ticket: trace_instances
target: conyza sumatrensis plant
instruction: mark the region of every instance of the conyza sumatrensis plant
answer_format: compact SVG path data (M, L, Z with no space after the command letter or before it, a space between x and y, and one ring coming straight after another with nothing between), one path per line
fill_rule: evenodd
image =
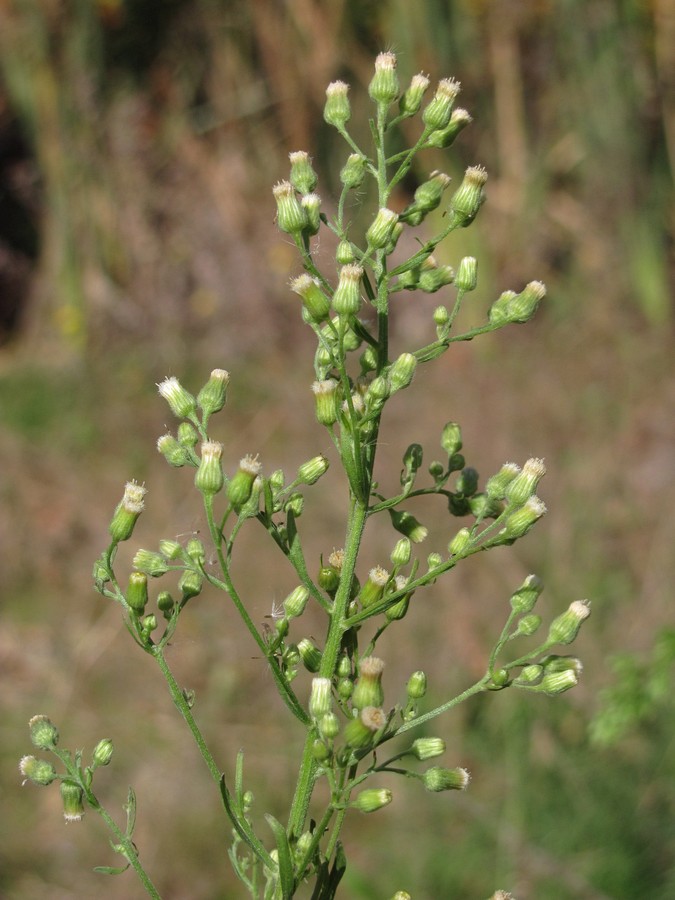
M329 460L320 453L302 464L290 479L282 470L267 472L256 454L246 454L238 464L222 459L223 445L211 436L211 417L224 408L230 375L216 368L195 397L174 377L162 381L158 390L179 422L176 432L161 435L156 446L172 468L193 467L218 565L208 564L202 540L160 540L155 550L138 549L130 575L114 566L119 544L130 539L145 502L146 487L129 481L110 523L111 542L94 565L95 587L106 598L119 604L132 640L156 662L216 786L232 828L231 863L250 897L287 900L301 890L320 900L334 897L347 864L341 833L353 815L374 814L391 802L397 776L416 780L430 793L466 790L470 774L461 766L438 764L446 748L441 738L427 735L428 723L474 695L509 688L553 696L576 686L582 668L578 659L565 653L589 613L588 601L576 600L544 629L535 608L543 585L536 575L527 576L505 604L505 622L490 651L482 678L432 709L425 701L427 679L423 670L409 674L404 696L384 696L385 661L378 656L378 638L391 628L402 639L409 605L424 602L425 589L451 574L467 557L520 540L547 511L536 490L546 468L539 458L505 464L480 487L477 471L465 464L460 427L451 421L440 428L441 458L423 467L423 447L412 442L404 452L400 480L392 494L383 494L373 478L380 427L391 396L411 389L417 367L431 363L455 344L532 318L546 291L540 281L501 294L489 308L486 321L465 331L453 331L461 305L477 284L477 262L472 256L457 260L456 268L436 262L435 249L455 231L471 225L483 202L487 172L478 165L469 167L454 191L446 174L434 170L416 189L411 203L397 211L391 197L428 148L448 149L472 118L455 104L460 85L444 78L431 93L429 79L420 73L401 92L394 53L378 55L368 93L373 103L372 146L362 147L348 131L351 112L348 85L338 80L327 87L324 118L348 145L336 214L330 220L322 210L315 172L306 151L290 153L290 176L274 186L278 228L295 243L304 272L290 282L304 322L315 338L314 381L307 395L319 424L332 441L348 499L348 514L339 548L309 559L303 547L303 500L328 469ZM187 610L217 590L235 607L254 650L305 742L284 821L256 811L240 752L231 778L223 773L198 724L193 694L179 685L168 662L170 644ZM59 748L57 727L40 714L29 722L32 744L55 760L25 756L19 766L25 779L41 786L59 782L66 821L78 821L88 807L104 818L123 864L99 870L114 875L132 866L150 896L160 897L134 843L135 795L129 789L122 828L102 805L93 789L97 769L110 763L114 745L102 739L88 757ZM260 525L297 581L272 629L258 624L232 573L233 554L242 529ZM390 343L390 307L412 292L437 293L450 300L434 309L427 344L393 352ZM413 516L414 499L435 496L449 513L445 552L423 553L427 528ZM366 559L361 545L366 528L381 528L392 541L389 560ZM365 233L355 233L346 210L377 195L376 210ZM336 238L335 262L321 269L317 261L318 238L327 228ZM311 640L303 629L303 614L310 605L324 617L322 638ZM403 150L396 125L411 118L419 120L414 145ZM411 257L396 249L409 229L417 240ZM513 658L512 639L526 636L532 649ZM426 735L414 737L423 723Z

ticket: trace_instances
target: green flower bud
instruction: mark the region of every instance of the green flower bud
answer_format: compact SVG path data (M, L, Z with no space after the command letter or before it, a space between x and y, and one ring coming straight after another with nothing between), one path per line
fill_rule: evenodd
M472 291L477 287L477 260L473 257L464 257L460 262L454 281L455 285L460 292L464 293Z
M405 511L398 511L390 508L389 512L393 527L400 533L407 537L414 543L420 543L424 541L428 534L428 529L423 525L411 514Z
M175 560L180 558L183 553L183 547L178 541L166 539L162 539L159 543L159 550L163 557L168 560Z
M195 487L203 494L212 496L222 490L224 483L224 477L221 465L221 460L223 449L223 444L215 441L204 441L201 446L201 457L199 467L195 475Z
M302 494L298 492L295 492L290 495L284 506L284 511L292 513L296 518L302 515L304 507L304 498Z
M318 182L318 177L311 164L311 159L306 151L297 151L289 153L289 159L291 164L290 181L295 190L302 194L308 194L314 190Z
M517 509L507 518L504 526L499 533L507 541L513 541L525 535L530 529L547 511L544 503L535 495L528 499L525 505Z
M340 658L337 668L337 673L341 678L345 678L350 676L352 672L352 663L348 655L345 652Z
M148 639L153 631L157 628L157 619L154 614L150 614L145 616L142 622L142 634L144 638Z
M510 677L507 669L502 668L493 671L491 674L493 684L500 688L506 687L510 682Z
M201 593L203 586L203 576L198 572L191 569L187 569L180 578L178 583L178 587L182 594L182 601L185 602Z
M445 751L446 745L443 739L435 737L423 737L415 740L412 745L411 750L418 760L423 761L442 755Z
M531 636L540 628L542 620L540 615L533 614L524 615L518 622L513 636Z
M309 672L314 673L318 672L321 664L322 654L307 637L299 642L297 647L299 654L304 666Z
M437 331L444 329L448 324L450 320L450 316L448 310L445 306L437 306L433 313L433 321L437 328Z
M342 130L351 117L351 110L348 95L349 85L341 81L336 81L329 84L326 90L326 102L324 108L323 116L325 121L339 130Z
M546 295L546 289L543 283L535 281L528 284L520 294L516 294L512 291L504 292L491 307L488 314L490 323L500 326L509 323L516 323L521 324L530 320L535 313L541 300Z
M375 59L375 73L369 85L368 92L372 100L379 104L389 105L395 101L399 94L399 85L396 70L397 61L394 53L388 52L382 52Z
M505 487L504 496L509 505L518 506L526 502L536 491L539 482L546 472L546 468L542 459L532 458L527 460L522 469Z
M449 422L444 427L441 436L440 444L447 453L450 458L462 449L462 436L460 427L457 423Z
M521 471L519 466L514 463L507 462L501 468L499 472L489 478L486 483L485 489L487 496L496 501L504 499L508 485L518 474Z
M168 377L157 385L159 393L167 402L174 415L178 418L185 418L195 413L197 404L193 395L183 388L177 378L173 377Z
M478 472L472 467L465 467L460 473L456 480L456 492L461 494L466 497L474 494L477 489L479 477Z
M351 242L347 240L342 240L338 245L336 252L336 260L338 264L342 266L354 263L356 258L355 249Z
M70 782L64 781L60 785L60 791L62 799L64 812L64 818L67 823L79 821L83 818L84 813L83 798L83 791L79 786Z
M459 133L468 125L472 122L472 118L466 110L461 108L457 108L452 112L450 120L447 126L443 129L434 131L427 139L426 146L444 149L450 146L454 141Z
M395 546L390 556L391 561L393 565L399 567L407 565L409 563L411 556L411 543L410 539L406 537L402 537Z
M281 231L296 236L300 235L307 225L307 220L305 212L299 202L292 185L287 181L282 181L273 186L273 193L277 206L277 225Z
M407 697L411 700L418 700L423 698L426 693L427 687L427 679L425 673L422 671L415 671L410 677L407 684Z
M300 484L313 485L325 474L329 467L329 460L322 454L320 454L300 466L297 475L297 479Z
M332 711L332 688L331 679L327 678L314 677L312 681L309 703L309 711L311 716L317 721L321 720L324 716Z
M416 190L414 194L414 203L416 207L425 213L427 213L437 208L440 204L443 192L447 189L451 180L450 176L442 172L436 171L431 173L429 180L421 184Z
M147 582L148 576L142 572L131 572L126 595L126 601L130 609L139 615L143 613L148 601L148 591Z
M338 683L337 689L339 694L340 698L344 700L348 700L351 696L353 692L354 686L353 682L348 678L342 678Z
M94 749L92 758L93 760L93 767L107 766L111 761L114 750L113 742L109 739L101 739Z
M172 434L166 433L158 438L156 446L158 451L162 454L169 464L174 467L181 467L185 465L190 458L187 451Z
M383 567L377 566L370 570L368 578L359 595L359 599L363 608L366 609L374 605L380 601L383 595L385 587L389 579L389 573Z
M458 767L452 769L448 769L439 767L432 767L423 774L423 781L426 789L432 792L440 792L450 790L465 790L469 783L470 779L470 774L466 769Z
M438 552L433 552L428 555L427 560L428 570L431 571L435 569L441 565L443 561L442 557Z
M511 322L510 312L513 299L517 296L515 292L511 290L507 290L500 295L497 300L493 303L488 312L488 316L489 322L493 325L500 327Z
M312 745L312 757L318 762L324 762L329 759L331 753L330 748L323 740L315 739Z
M132 564L137 571L142 572L151 577L159 577L163 575L169 570L164 556L159 553L142 549L139 549L136 553L133 558Z
M500 515L503 509L500 503L489 498L487 494L482 492L475 494L468 499L468 503L470 511L477 519L496 518Z
M341 268L338 284L332 299L332 308L338 315L347 317L356 315L361 307L361 299L360 284L363 273L363 267L356 265L348 265Z
M197 403L207 418L211 415L220 411L225 405L227 389L229 383L230 377L229 373L223 369L214 369L211 373L210 378L197 395Z
M527 686L538 685L541 681L544 674L544 670L542 666L537 664L533 664L524 667L518 676L514 679L513 684L516 686Z
M136 522L144 508L144 497L148 489L132 480L126 484L122 501L118 505L109 526L109 532L115 544L131 537Z
M549 696L554 696L575 687L578 683L578 676L575 670L571 669L567 669L559 672L546 672L540 686L542 692Z
M465 527L460 529L450 542L448 546L448 551L451 556L461 556L471 545L472 541L470 529Z
M57 746L59 738L59 734L56 727L46 715L35 715L29 721L29 727L31 742L37 748L43 750L52 750Z
M348 722L344 729L343 735L346 745L354 749L363 750L373 745L377 732L383 730L386 724L386 716L381 708L373 707L365 707L360 712L358 716Z
M543 582L535 575L528 575L522 584L512 596L510 600L512 609L516 612L523 614L531 612L534 607L539 596L542 592L544 587Z
M388 376L392 394L409 386L413 379L417 364L416 358L411 353L403 353L392 363L389 369Z
M414 591L403 595L398 601L385 609L385 616L388 621L397 621L403 619L407 613L410 601ZM404 590L407 584L407 577L400 575L395 578L393 589L395 593Z
M19 763L19 769L21 774L25 779L23 783L28 780L39 786L46 786L53 782L57 777L56 771L52 764L43 760L39 760L33 756L23 756Z
M477 166L467 168L463 181L451 199L449 209L453 223L460 227L466 227L473 221L484 200L484 186L487 180L487 174L484 168Z
M253 485L255 480L259 475L262 469L262 465L258 460L257 456L247 455L240 460L238 471L233 477L228 486L228 499L236 511L239 512L246 502L250 499L253 489Z
M326 741L332 741L337 737L340 731L340 724L336 715L332 712L324 715L318 724L319 732L322 738Z
M284 612L289 619L301 616L305 610L309 597L309 589L303 585L299 585L287 596L283 603Z
M460 83L450 78L440 80L434 96L423 112L422 119L427 127L435 131L445 129L450 123L453 105L461 87Z
M170 592L168 591L161 591L157 597L157 604L158 608L163 614L165 618L169 618L174 608L175 602Z
M566 644L571 644L577 636L582 623L590 616L591 609L589 600L581 600L579 601L574 601L565 612L558 616L551 624L547 640L549 644L557 643Z
M351 698L353 708L362 709L368 707L382 707L384 700L384 694L381 681L385 663L377 657L363 657L359 665L359 675Z
M199 440L199 434L193 425L189 422L181 422L178 427L177 432L177 436L179 444L187 449L194 448Z
M317 421L321 424L329 427L335 423L337 419L337 396L338 382L333 379L328 379L321 381L315 381L312 385L312 390L315 396L315 410Z
M354 808L359 810L364 813L372 813L382 808L392 802L393 796L390 790L386 789L367 789L359 793L351 805Z
M340 173L340 179L347 189L356 189L360 187L363 182L365 175L367 162L365 158L359 154L351 154L348 158Z
M400 113L406 117L411 116L417 113L421 107L424 94L428 88L430 83L429 78L420 73L412 77L410 85L400 98L399 107Z
M332 596L335 592L339 584L340 574L338 570L333 566L328 565L320 568L317 580L320 587Z
M573 670L578 677L583 673L583 664L578 658L571 656L566 656L550 655L541 660L541 664L544 668L547 674Z
M377 249L381 249L385 248L391 239L393 231L398 221L398 214L387 208L380 208L369 228L366 230L366 238L369 248Z
M320 229L321 221L320 215L321 199L319 195L315 193L309 193L302 195L300 203L305 213L307 222L305 232L311 236L316 235Z
M422 267L417 287L420 290L426 293L432 293L436 292L446 285L452 283L455 273L451 266L447 265L443 266L436 266L432 268L426 267Z

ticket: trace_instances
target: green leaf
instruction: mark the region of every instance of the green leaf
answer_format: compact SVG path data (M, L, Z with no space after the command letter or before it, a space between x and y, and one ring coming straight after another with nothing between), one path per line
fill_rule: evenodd
M93 871L100 874L115 875L119 875L123 873L128 869L130 864L128 862L127 865L123 867L119 867L101 866L94 867Z
M132 838L135 826L136 816L136 797L135 792L131 786L128 789L127 803L123 805L123 808L126 813L127 818L126 831L126 837L130 839Z
M294 870L291 851L286 832L281 823L270 814L265 814L266 819L275 836L279 860L279 877L283 900L292 900L295 885Z
M220 780L220 787L222 799L228 816L236 832L263 864L273 871L276 867L274 861L259 840L253 831L249 823L238 815L233 803L233 799L225 782L224 774Z

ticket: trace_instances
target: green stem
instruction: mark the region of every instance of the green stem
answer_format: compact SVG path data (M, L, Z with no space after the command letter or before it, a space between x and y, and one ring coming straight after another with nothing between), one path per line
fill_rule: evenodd
M451 700L434 709L415 718L404 724L389 736L387 740L417 727L427 721L433 719L474 695L483 692L490 679L489 672L477 682L462 693Z

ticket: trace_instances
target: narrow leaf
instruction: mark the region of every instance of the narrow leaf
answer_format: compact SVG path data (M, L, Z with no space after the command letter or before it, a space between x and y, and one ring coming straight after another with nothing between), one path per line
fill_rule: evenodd
M279 862L279 877L283 900L290 900L293 896L295 884L294 873L294 869L290 847L287 835L285 830L281 823L270 814L265 814L265 817L273 832L276 840Z

